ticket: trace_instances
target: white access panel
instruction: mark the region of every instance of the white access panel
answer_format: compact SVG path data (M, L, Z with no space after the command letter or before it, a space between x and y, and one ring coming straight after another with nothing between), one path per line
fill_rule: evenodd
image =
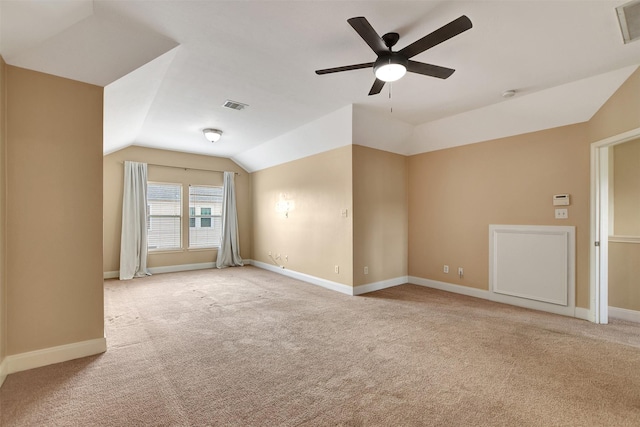
M491 292L563 306L574 305L575 226L532 226L510 225L490 225L490 282Z

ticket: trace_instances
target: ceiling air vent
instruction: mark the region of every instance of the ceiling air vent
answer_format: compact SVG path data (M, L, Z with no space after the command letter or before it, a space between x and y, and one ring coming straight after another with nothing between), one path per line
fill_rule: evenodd
M640 0L634 0L616 8L617 14L624 40L624 44L640 39Z
M224 107L236 110L242 110L249 106L246 104L230 100L226 100L223 105L223 107Z

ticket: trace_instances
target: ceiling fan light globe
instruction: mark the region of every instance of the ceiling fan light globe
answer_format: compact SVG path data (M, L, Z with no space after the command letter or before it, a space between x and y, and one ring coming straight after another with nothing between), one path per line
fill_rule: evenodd
M385 64L376 68L375 73L376 78L385 82L393 82L398 80L403 77L406 73L406 68L403 64L388 63L390 64Z

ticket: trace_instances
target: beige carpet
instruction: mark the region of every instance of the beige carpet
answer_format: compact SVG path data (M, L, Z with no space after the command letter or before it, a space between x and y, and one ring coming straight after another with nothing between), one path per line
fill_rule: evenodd
M407 284L361 297L350 297L252 267L158 275L126 282L105 281L106 329L109 350L102 355L10 375L0 390L0 422L2 426L316 426L640 426L640 326L619 321L603 327L579 320L502 305Z

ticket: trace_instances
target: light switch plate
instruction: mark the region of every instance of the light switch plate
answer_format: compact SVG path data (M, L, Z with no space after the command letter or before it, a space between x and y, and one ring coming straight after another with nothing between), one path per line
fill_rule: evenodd
M560 208L562 209L555 209L555 218L558 219L568 219L568 209L564 208Z

